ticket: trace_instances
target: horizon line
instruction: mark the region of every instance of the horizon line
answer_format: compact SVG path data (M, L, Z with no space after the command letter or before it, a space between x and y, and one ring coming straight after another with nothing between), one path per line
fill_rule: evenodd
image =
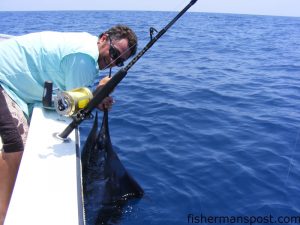
M48 9L40 9L34 10L36 9L30 10L1 10L0 8L0 13L11 12L65 12L69 12L71 11L76 12L95 11L104 11L111 12L115 11L132 12L178 12L180 11L155 10L149 10L137 9L133 10L127 9L128 10L116 9L100 9L102 10L96 9ZM240 15L259 16L268 16L281 17L285 17L300 18L300 15L288 15L260 14L243 13L227 12L217 12L199 11L195 11L191 10L186 13L194 13L213 14L223 14Z

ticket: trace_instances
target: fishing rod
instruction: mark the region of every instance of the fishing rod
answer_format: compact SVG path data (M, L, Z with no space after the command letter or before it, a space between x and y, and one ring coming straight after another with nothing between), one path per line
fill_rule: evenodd
M154 43L178 20L189 8L197 2L197 0L191 0L189 4L176 15L169 24L168 24L159 32L153 37L152 36L154 28L150 29L150 40L146 46L124 67L119 70L102 88L98 88L93 94L94 96L87 105L84 109L80 110L73 116L73 120L65 129L62 133L58 134L58 138L59 137L63 139L67 138L70 133L83 121L88 118L90 114L109 94L121 81L126 75L128 70L144 55L147 50L151 48Z

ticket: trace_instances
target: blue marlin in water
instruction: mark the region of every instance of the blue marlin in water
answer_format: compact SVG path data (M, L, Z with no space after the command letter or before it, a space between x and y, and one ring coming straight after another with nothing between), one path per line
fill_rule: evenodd
M122 214L122 208L129 198L140 198L143 196L144 192L140 186L126 170L113 149L110 138L108 124L108 112L104 111L101 129L98 134L98 116L96 114L93 126L89 134L85 144L82 150L81 158L82 164L83 191L85 211L86 224L89 225L108 224L115 223L119 220Z

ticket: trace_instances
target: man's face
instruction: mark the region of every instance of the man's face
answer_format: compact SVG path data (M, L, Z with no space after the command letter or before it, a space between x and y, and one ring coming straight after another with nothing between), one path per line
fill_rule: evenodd
M118 65L120 66L123 62L129 58L130 54L130 49L128 52L128 40L126 39L117 40L113 40L106 34L105 34L97 41L99 53L98 63L99 67L101 70Z

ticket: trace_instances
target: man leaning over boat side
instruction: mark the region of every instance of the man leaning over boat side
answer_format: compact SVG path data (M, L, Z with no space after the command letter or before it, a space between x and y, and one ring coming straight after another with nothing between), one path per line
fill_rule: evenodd
M91 85L97 77L100 70L117 66L122 66L124 61L136 53L137 45L137 38L135 34L128 26L118 25L111 28L97 37L84 32L70 33L72 32L53 32L49 31L34 33L16 37L6 40L0 42L0 134L3 144L0 154L0 225L3 224L13 189L24 148L28 129L28 119L30 116L30 106L42 100L44 82L50 79L53 83L54 87L64 90L68 90L79 87ZM112 97L107 97L98 107L99 109L110 108L113 102ZM103 85L110 79L106 77L99 82L99 86Z

